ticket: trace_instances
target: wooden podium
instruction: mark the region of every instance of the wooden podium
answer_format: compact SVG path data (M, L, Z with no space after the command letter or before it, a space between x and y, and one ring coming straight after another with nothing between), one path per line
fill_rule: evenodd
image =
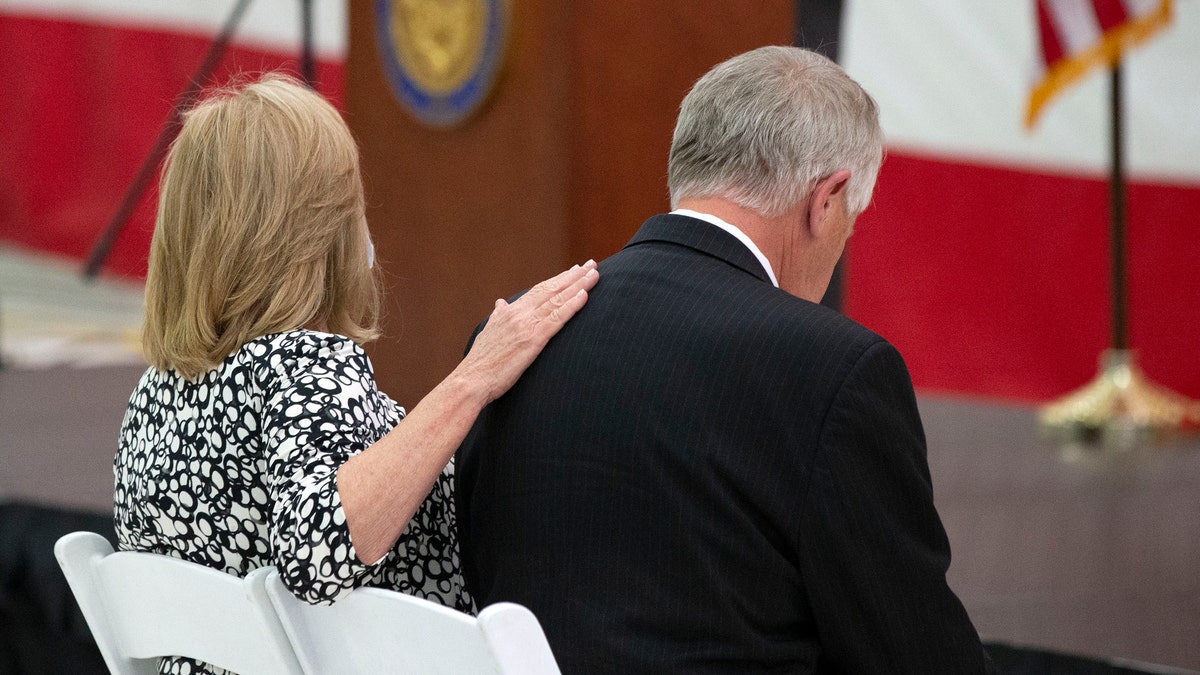
M412 407L457 364L473 327L489 312L496 298L509 296L574 263L614 254L648 217L668 209L665 165L678 104L693 82L710 67L732 55L766 44L792 44L796 1L640 0L616 3L593 0L509 0L510 22L506 48L493 89L473 115L452 128L433 128L418 121L391 91L376 30L377 2L350 2L350 37L346 73L346 117L361 147L370 226L386 278L385 336L370 349L379 385L402 405Z

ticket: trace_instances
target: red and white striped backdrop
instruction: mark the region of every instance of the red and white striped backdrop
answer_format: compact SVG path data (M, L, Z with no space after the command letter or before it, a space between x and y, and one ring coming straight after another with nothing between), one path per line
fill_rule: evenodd
M1034 400L1058 396L1090 379L1108 336L1106 172L1108 133L1106 82L1102 72L1093 73L1048 103L1031 134L1022 127L1027 95L1041 72L1035 0L988 2L932 0L846 0L841 47L846 67L880 100L889 148L874 205L861 219L850 247L847 312L895 342L907 358L916 384L923 389ZM0 240L83 258L119 201L179 93L235 0L0 0L0 134ZM1131 340L1151 377L1200 398L1200 70L1200 0L1176 1L1174 22L1127 61ZM294 66L299 42L298 0L255 0L218 74ZM316 0L320 90L340 100L346 29L344 2ZM109 270L132 277L142 274L154 211L152 193L144 199L110 259Z
M905 356L919 389L1042 401L1065 393L1092 378L1109 335L1107 178L1109 145L1108 79L1104 68L1096 69L1047 104L1032 132L1024 129L1026 98L1042 72L1035 2L947 2L943 0L848 0L842 31L842 56L847 68L879 101L889 149L873 207L860 219L851 242L846 294L847 313L891 339ZM1154 380L1200 398L1200 75L1200 1L1176 2L1174 22L1129 55L1125 63L1129 235L1130 339L1144 369Z
M0 241L83 259L115 210L172 108L234 5L233 0L0 0L0 127ZM300 0L254 0L243 17L234 40L214 76L220 82L237 73L282 69L297 72L301 37ZM314 0L318 89L336 102L341 101L346 34L345 3L338 0ZM152 228L155 195L152 189L143 199L109 257L108 272L125 276L142 277Z

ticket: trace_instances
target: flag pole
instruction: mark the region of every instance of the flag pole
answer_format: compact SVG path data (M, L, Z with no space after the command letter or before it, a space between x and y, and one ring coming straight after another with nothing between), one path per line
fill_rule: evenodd
M1117 350L1129 350L1128 325L1128 309L1126 223L1126 191L1123 154L1123 118L1122 67L1121 60L1117 59L1110 68L1111 97L1111 159L1109 189L1110 203L1110 247L1111 301L1111 348Z
M1043 433L1069 446L1096 445L1113 450L1130 450L1148 441L1159 440L1172 432L1200 429L1200 403L1152 382L1137 367L1129 341L1127 226L1127 194L1124 167L1122 61L1117 57L1110 68L1111 156L1109 187L1110 301L1111 326L1110 345L1100 356L1100 373L1091 383L1043 407L1039 412L1039 422Z

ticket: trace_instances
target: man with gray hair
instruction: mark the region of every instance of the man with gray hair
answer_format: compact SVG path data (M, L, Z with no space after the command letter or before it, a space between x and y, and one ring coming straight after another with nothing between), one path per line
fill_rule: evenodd
M876 103L837 64L799 48L766 47L729 59L701 77L682 103L668 163L672 213L650 218L623 250L600 264L601 277L586 306L549 345L516 386L486 409L458 453L457 513L467 584L480 605L513 600L534 610L565 673L985 673L986 656L964 608L946 584L949 544L934 505L923 432L909 376L898 352L884 339L819 303L857 217L868 205L883 154Z

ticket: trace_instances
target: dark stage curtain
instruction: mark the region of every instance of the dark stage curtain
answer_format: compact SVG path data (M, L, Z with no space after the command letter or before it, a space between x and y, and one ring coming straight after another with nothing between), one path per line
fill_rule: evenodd
M111 515L78 512L18 503L0 503L0 675L101 674L108 672L54 556L53 547L58 538L70 532L84 530L100 533L115 544L116 539Z

